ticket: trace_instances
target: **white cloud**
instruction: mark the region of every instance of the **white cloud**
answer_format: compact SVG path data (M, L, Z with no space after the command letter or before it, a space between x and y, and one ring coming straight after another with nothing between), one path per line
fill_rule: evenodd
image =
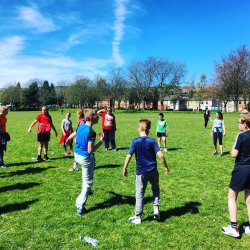
M27 28L31 28L36 30L37 31L42 33L44 32L48 32L53 31L58 29L59 27L55 25L52 19L44 16L34 7L30 7L22 6L18 8L18 19L22 21Z
M127 12L127 10L125 4L129 1L127 0L116 0L115 3L115 18L114 29L115 33L114 36L112 43L112 52L113 58L117 65L119 66L123 65L124 61L124 60L120 52L120 44L122 40L124 33L124 27L125 29L124 23Z
M24 41L24 40L22 37L18 36L10 36L12 37L7 37L2 39L2 41L0 41L0 58L1 58L5 59L14 55L23 49Z

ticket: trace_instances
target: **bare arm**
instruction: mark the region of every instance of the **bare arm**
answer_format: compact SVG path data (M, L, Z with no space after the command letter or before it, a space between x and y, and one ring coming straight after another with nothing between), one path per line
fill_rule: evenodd
M225 136L226 135L226 131L224 121L223 123L223 135Z
M69 134L71 135L67 138L66 143L71 140L75 138L76 136L76 132L71 133L73 134Z
M64 130L64 125L63 127L64 123L62 119L61 125L61 129L64 136L66 135L64 134L66 134Z
M127 168L132 157L132 156L128 154L125 159L123 170L123 176L126 177L127 177Z
M36 120L34 120L30 125L28 129L29 134L30 133L32 128L38 121Z
M51 123L51 127L54 131L57 138L57 132L55 128L53 123Z
M168 165L166 161L163 153L161 152L163 151L159 151L158 150L157 155L160 159L165 169L165 174L168 175L169 171Z
M232 157L236 158L238 155L239 151L235 149L232 149L231 154Z

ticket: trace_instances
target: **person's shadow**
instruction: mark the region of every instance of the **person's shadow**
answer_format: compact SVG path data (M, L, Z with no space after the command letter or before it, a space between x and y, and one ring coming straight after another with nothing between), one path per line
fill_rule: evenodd
M4 186L6 187L0 187L0 192L4 192L14 190L24 190L35 187L36 186L40 185L40 183L34 182L30 182L28 183L18 183L14 185Z
M168 209L170 210L165 211L161 211L160 213L160 217L161 217L159 221L161 222L165 222L168 219L174 216L182 216L188 213L195 214L199 213L199 206L202 204L199 202L194 202L193 201L185 203L185 205L179 207ZM153 220L153 215L148 217L144 220Z
M105 165L100 165L95 167L95 169L99 169L104 168L104 169L109 168L118 168L122 166L121 164L107 164Z
M16 211L24 210L28 208L29 208L30 205L40 200L38 199L34 199L36 200L26 201L26 202L10 204L0 207L0 215L3 214L4 214Z
M109 208L113 206L127 204L134 206L135 204L135 198L134 196L130 196L118 194L114 192L107 192L113 196L111 197L105 201L104 201L100 203L95 204L95 206L89 209L88 208L88 212L94 211L96 210ZM152 202L152 197L147 197L145 198L144 199L144 203Z

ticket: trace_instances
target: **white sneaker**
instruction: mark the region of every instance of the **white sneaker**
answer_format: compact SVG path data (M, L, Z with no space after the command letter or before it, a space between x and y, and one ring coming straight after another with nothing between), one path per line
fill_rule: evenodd
M153 213L154 219L159 220L160 220L160 214L159 207L154 207L154 212Z
M1 165L0 168L7 168L6 165Z
M129 220L131 223L137 224L141 224L141 218L139 217L133 216L135 217L130 217Z
M164 152L167 152L167 148L164 148Z
M226 227L222 227L221 229L222 233L225 233L223 234L231 236L235 238L236 238L240 237L239 230L238 228L234 228L230 226L232 225L230 225Z
M250 227L248 226L244 226L244 228L245 234L250 236Z

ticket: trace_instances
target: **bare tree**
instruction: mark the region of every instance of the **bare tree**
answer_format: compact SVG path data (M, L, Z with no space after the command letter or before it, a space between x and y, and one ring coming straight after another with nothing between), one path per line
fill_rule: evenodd
M207 80L206 82L206 76L205 74L201 74L200 77L200 79L198 83L197 82L196 91L196 96L198 100L199 104L199 109L200 111L201 100L202 102L204 91L206 84Z
M222 83L224 89L230 90L230 94L235 104L236 111L238 111L238 104L241 96L245 96L244 98L246 103L246 96L249 91L249 82L250 76L249 78L250 62L250 53L246 46L243 46L232 52L227 56L222 59L221 63L216 65L216 69L217 77Z

